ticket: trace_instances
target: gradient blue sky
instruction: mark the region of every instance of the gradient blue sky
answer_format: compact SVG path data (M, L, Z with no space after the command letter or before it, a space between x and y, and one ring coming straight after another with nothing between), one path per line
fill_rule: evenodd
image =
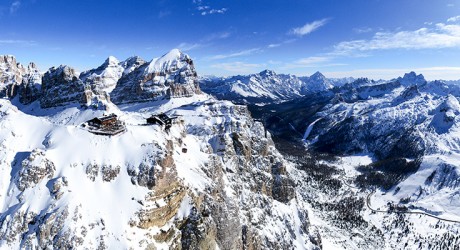
M110 54L121 60L136 54L147 60L160 56L173 48L180 48L194 59L199 74L229 75L255 73L267 68L280 72L307 76L319 70L329 77L360 76L389 79L412 70L422 73L429 79L460 79L460 0L274 0L270 1L252 0L169 0L152 1L142 0L131 1L78 0L0 0L0 54L13 54L24 64L34 60L43 71L54 65L67 64L81 71L99 66Z

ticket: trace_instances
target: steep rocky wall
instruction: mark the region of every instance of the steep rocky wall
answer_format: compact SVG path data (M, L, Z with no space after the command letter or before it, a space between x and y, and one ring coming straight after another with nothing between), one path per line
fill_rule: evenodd
M42 82L42 96L40 100L40 104L42 108L47 108L56 106L60 106L66 104L74 102L83 102L84 84L79 79L74 69L67 66L61 66L57 68L54 67L44 74Z

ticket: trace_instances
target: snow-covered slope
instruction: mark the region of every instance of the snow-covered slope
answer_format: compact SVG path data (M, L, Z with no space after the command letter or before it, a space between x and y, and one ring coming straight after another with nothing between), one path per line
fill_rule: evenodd
M286 171L289 165L276 150L261 124L253 121L245 107L215 100L202 95L188 98L180 98L160 103L131 104L120 108L112 107L108 112L116 113L127 125L127 132L118 136L108 137L91 134L80 125L92 117L102 115L103 111L83 110L71 107L52 110L42 110L36 105L19 110L7 100L0 100L1 151L0 156L0 247L11 248L47 247L58 249L73 247L82 248L152 248L163 249L180 247L185 248L210 248L231 249L247 247L262 248L288 248L313 249L321 240L309 229L307 213L295 199L294 185ZM144 126L146 117L159 111L179 117L167 133L159 125Z
M235 105L227 101L218 101L208 95L196 94L187 97L171 96L176 98L159 100L129 99L130 103L117 106L108 102L104 110L81 107L75 99L81 97L83 84L72 69L66 66L50 69L44 76L42 98L25 106L13 100L0 99L0 249L180 249L320 249L322 239L315 230L309 226L309 216L302 200L298 200L294 182L289 174L292 167L275 148L273 142L261 123L253 120L246 106ZM127 76L140 70L148 75L163 72L154 80L180 79L176 84L194 85L194 75L187 75L192 66L187 56L174 53L133 70ZM126 127L126 132L116 136L104 136L90 133L84 125L87 120L114 112ZM163 112L174 118L170 129L146 123L146 118Z

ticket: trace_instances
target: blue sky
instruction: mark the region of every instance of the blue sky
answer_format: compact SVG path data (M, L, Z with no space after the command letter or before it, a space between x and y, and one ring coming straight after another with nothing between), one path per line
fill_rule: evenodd
M139 0L133 1L77 0L0 0L0 54L13 54L24 64L34 60L43 71L54 65L67 64L81 71L99 66L110 54L121 60L133 55L138 55L147 60L160 56L173 48L179 48L190 55L194 60L199 74L230 75L255 73L267 68L279 72L307 76L319 70L329 77L339 77L352 76L390 79L412 70L422 73L429 79L460 79L460 0L274 0L270 1L252 0L165 0L155 1Z

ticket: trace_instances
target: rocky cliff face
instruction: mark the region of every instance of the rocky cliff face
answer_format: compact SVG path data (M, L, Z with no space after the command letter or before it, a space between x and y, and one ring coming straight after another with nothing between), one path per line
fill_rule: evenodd
M22 76L24 73L24 69L21 65L17 63L14 56L4 55L6 56L0 56L0 85L1 93L2 97L13 97L16 95L17 87L22 81Z
M115 57L110 57L98 68L86 71L77 76L74 69L68 66L52 67L42 78L36 66L32 63L25 67L17 63L13 56L1 56L0 61L0 95L9 98L14 98L19 92L20 102L24 104L29 104L39 99L42 108L61 106L72 102L94 107L105 107L113 98L113 103L128 103L190 96L201 93L192 59L187 55L176 49L159 58L155 59L148 63L138 57L132 57L120 63Z
M27 67L25 67L17 62L15 56L6 55L4 56L0 56L0 97L14 98L19 92L19 96L21 103L28 104L38 99L40 95L40 89L41 77L40 73L38 69L34 63L30 63Z
M46 108L64 105L74 102L83 102L84 94L85 87L82 81L78 79L78 75L76 74L74 69L70 67L62 65L56 68L54 67L50 69L44 75L42 81L42 95L40 100L40 104L42 108Z
M174 49L160 58L152 60L150 63L146 63L129 73L124 75L118 82L116 87L111 93L111 99L115 104L144 101L190 96L201 92L198 85L197 76L193 63L190 57L176 49Z

